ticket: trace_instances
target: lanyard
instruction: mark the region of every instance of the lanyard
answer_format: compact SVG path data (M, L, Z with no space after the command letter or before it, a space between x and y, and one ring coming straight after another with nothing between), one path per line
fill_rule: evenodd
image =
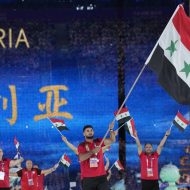
M27 173L26 172L28 181L29 179L33 179L33 170L31 170L31 174L31 178L29 178L29 174L28 174L30 171L27 171Z
M4 163L5 165L4 161L1 161L1 171L4 172Z
M153 160L151 156L150 159L150 168L153 168ZM149 161L148 156L146 156L146 160L147 168L149 168Z

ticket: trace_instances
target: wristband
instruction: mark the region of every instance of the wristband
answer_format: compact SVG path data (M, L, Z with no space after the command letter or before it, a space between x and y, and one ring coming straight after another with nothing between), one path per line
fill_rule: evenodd
M112 129L110 129L110 132L114 130Z

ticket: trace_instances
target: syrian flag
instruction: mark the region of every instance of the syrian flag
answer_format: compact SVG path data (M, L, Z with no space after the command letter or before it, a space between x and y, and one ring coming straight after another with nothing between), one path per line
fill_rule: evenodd
M132 117L130 120L126 122L126 128L129 134L134 138L136 138L135 133L135 125L134 120Z
M120 160L117 160L117 162L116 160L114 164L116 168L120 171L120 170L124 170L124 168L121 163Z
M61 157L60 163L65 166L68 167L70 166L71 162L70 158L65 154Z
M118 111L120 110L115 111L114 114L116 117L116 119L120 125L124 124L125 123L131 118L130 115L129 111L127 107L125 107L121 109L119 113Z
M52 123L59 131L68 130L69 130L66 126L64 122L64 120L53 118L49 118Z
M190 123L179 111L178 112L173 121L173 123L179 130L184 131L186 128Z
M20 145L20 144L16 137L14 137L14 143L17 150L18 152Z
M168 23L151 53L145 63L149 65L152 70L157 74L159 82L163 87L178 103L185 104L190 104L190 18L186 14L182 5L179 5Z
M14 157L15 160L17 160L21 158L21 156L20 152L17 152L17 153Z

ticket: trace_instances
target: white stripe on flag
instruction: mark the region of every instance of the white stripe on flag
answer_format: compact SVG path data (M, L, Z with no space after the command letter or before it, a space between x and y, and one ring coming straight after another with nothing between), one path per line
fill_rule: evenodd
M118 170L123 170L124 169L119 160L117 160L114 164Z
M116 116L116 120L119 121L119 120L130 116L129 110L128 112L126 112L119 114Z
M65 126L66 126L64 123L60 122L56 122L52 124L56 127Z
M187 126L188 125L184 122L176 115L174 120L175 120L177 124L179 124L184 130Z
M185 74L182 72L180 72L184 66L184 61L186 61L189 65L190 61L190 54L189 50L185 47L181 41L181 38L172 22L173 21L169 22L166 28L162 34L159 40L159 44L164 51L164 54L165 56L176 69L178 75L190 88L190 77L187 78ZM171 43L172 40L174 42L176 47L176 51L174 51L172 56L170 55L170 51L168 50L166 50L169 46Z

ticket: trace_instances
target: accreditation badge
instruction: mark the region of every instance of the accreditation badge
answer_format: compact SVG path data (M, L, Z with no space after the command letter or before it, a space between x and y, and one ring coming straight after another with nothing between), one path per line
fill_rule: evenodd
M0 171L0 180L4 180L5 176L5 172Z
M96 158L90 158L90 168L97 168L98 167L98 163L100 161Z
M33 186L34 184L33 179L28 179L28 184L29 186Z
M152 177L153 175L153 168L147 168L147 175L148 177Z

